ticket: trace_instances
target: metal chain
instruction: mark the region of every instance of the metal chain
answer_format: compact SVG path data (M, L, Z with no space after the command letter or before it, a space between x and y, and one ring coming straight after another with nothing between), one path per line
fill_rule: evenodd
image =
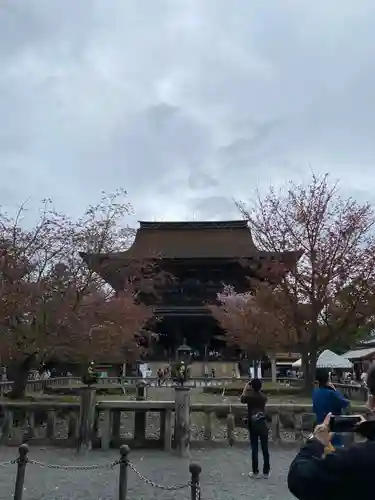
M76 466L71 466L52 464L47 464L30 459L28 458L27 463L34 465L51 469L59 469L68 471L71 470L80 471L84 471L100 469L112 469L121 462L118 460L112 462L104 464L80 465Z
M178 485L169 486L161 485L151 480L140 473L135 467L132 463L128 462L128 466L130 467L132 471L136 473L137 476L141 479L147 484L153 487L161 490L170 491L175 491L184 489L190 487L191 485L190 480L189 482L184 484Z
M26 462L29 464L52 469L83 471L102 469L113 469L117 465L122 462L119 460L104 464L98 464L74 466L70 466L53 464L47 464L34 460L28 458ZM131 462L128 462L128 465L135 474L147 484L155 488L166 491L177 491L193 486L190 481L184 484L168 486L159 484L141 474ZM0 467L17 464L20 460L18 458L5 462L0 462ZM197 485L197 500L200 500L201 494L200 485Z
M6 462L0 462L0 467L4 467L8 465L13 465L17 463L18 459L14 459Z

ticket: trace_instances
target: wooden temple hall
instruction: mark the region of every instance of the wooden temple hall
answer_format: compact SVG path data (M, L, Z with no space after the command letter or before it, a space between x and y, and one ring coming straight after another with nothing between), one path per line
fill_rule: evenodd
M220 352L224 355L231 356L236 353L225 351L225 343L218 339L223 333L211 314L207 304L213 304L225 284L234 286L236 291L243 292L249 289L249 278L262 279L272 272L273 266L282 264L287 269L295 265L300 255L298 251L277 253L261 251L256 248L246 221L236 220L215 222L141 222L132 245L128 250L119 253L105 254L83 254L83 259L92 270L99 273L119 293L124 287L124 277L135 263L149 263L155 274L160 271L166 276L165 280L161 280L156 293L140 295L143 301L154 308L154 321L148 327L159 334L159 341L152 353L155 359L170 356L175 349L185 341L195 351L197 356L206 357L209 352Z

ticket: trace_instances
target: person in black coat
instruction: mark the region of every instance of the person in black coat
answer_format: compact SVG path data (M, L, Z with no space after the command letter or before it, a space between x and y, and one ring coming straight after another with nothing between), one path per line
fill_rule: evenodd
M318 425L304 447L300 451L291 464L288 475L288 486L291 493L300 500L352 500L358 497L365 499L375 498L375 480L373 476L375 468L375 363L368 372L368 386L369 390L368 405L370 415L366 418L362 417L360 422L356 427L356 432L367 438L365 442L357 443L349 447L326 453L332 438L329 426L330 420L330 413L325 419L322 424Z
M249 475L254 478L268 478L270 473L270 455L268 445L268 428L266 418L265 409L267 398L261 390L262 386L262 382L258 379L252 379L245 387L241 396L241 402L247 404L248 414L248 422L249 432L252 454L252 471ZM263 457L263 475L259 476L259 463L258 459L259 449L259 441L261 446Z

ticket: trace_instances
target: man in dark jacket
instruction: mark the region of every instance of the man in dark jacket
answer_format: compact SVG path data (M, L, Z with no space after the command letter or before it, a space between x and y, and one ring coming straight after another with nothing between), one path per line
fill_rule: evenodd
M375 470L375 421L374 417L375 405L375 365L373 365L368 373L368 384L369 392L368 407L372 416L367 419L363 418L356 431L369 439L345 449L339 449L325 455L324 450L330 444L331 436L329 426L330 414L325 418L324 422L316 427L313 434L291 464L288 476L288 486L291 493L301 500L352 500L358 497L365 499L370 498L375 498L375 483L373 475Z

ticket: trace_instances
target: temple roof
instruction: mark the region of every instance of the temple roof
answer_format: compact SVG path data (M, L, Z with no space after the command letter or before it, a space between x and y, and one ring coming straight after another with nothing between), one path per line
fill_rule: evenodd
M250 231L245 220L237 221L203 222L141 222L133 244L127 251L123 253L123 257L143 259L152 258L182 259L189 258L236 258L247 257L253 254L256 250Z
M147 222L141 221L132 246L126 251L106 255L100 254L102 258L109 257L113 259L134 259L138 260L149 259L179 259L202 258L244 258L253 256L257 251L246 221L240 220L233 221L207 222ZM86 261L94 256L86 254L82 256Z
M254 244L250 230L246 221L242 220L234 220L230 221L152 222L141 221L133 243L129 249L121 252L106 254L80 254L88 264L109 259L116 260L173 259L201 259L208 258L233 259L260 258L264 257L279 258L283 256L283 260L298 260L301 252L283 252L274 255L270 252L259 251Z
M113 277L113 272L127 266L127 263L161 259L172 260L218 259L223 260L248 260L256 262L257 267L264 264L267 268L272 262L282 262L289 268L295 265L302 252L298 251L273 252L259 251L254 244L247 222L242 220L213 222L209 221L199 222L195 221L187 222L147 222L141 221L133 243L129 249L122 252L112 253L97 253L91 254L81 253L81 257L92 270L99 273L110 283L114 282L118 279Z

